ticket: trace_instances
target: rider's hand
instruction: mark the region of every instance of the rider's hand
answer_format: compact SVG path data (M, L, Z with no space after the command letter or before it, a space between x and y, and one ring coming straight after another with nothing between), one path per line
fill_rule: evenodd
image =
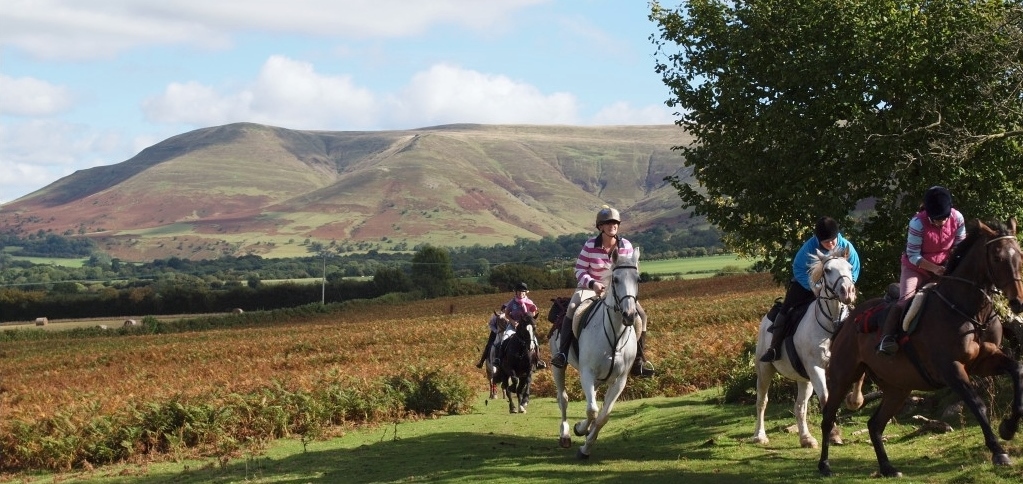
M605 289L605 287L602 283L598 282L594 282L593 287L592 289L596 292L597 296L601 296Z

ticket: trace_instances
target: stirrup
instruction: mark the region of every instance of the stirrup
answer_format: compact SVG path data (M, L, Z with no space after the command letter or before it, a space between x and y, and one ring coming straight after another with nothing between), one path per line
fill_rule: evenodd
M551 364L558 368L563 369L567 367L567 355L564 353L558 353L552 357Z
M776 348L770 347L765 353L759 360L760 362L769 363L776 361L780 358L780 352L775 349Z
M878 345L876 350L878 354L885 356L891 356L898 352L899 346L894 335L884 335Z
M547 363L542 360L538 360L536 364L535 365L535 369L538 370L542 370L547 368Z
M633 365L631 372L632 376L642 378L646 378L654 376L657 373L653 366L649 361L643 360L636 360Z

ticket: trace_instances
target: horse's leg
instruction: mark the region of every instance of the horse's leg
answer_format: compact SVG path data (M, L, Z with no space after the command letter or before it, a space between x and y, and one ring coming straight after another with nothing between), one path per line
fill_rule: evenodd
M971 367L971 373L979 376L1005 374L1010 378L1013 388L1013 401L1010 416L1001 422L999 429L999 436L1005 440L1012 440L1018 429L1020 419L1023 414L1023 364L998 350L986 356L982 356Z
M509 410L510 413L516 413L516 408L513 401L514 389L517 383L518 379L513 376L509 376L506 382L502 384L503 389L508 402Z
M880 404L868 421L868 432L879 466L879 474L884 477L900 477L903 475L891 463L885 449L883 439L883 432L890 420L904 405L911 392L909 390L882 385L883 396Z
M625 387L627 380L626 376L623 374L617 377L608 387L605 392L604 397L603 404L595 418L591 424L589 433L586 438L584 445L580 447L577 456L584 459L588 458L602 428L608 421L617 399L621 394ZM626 372L630 366L626 366Z
M580 371L580 381L586 405L586 418L577 422L572 429L577 436L584 436L589 434L599 409L596 402L596 384L594 376L588 371Z
M812 435L809 430L807 423L807 409L812 392L811 393L812 386L810 382L805 382L797 381L797 395L794 405L794 411L797 423L797 429L800 439L800 444L802 448L818 448L818 442Z
M768 363L760 362L758 357L756 360L757 384L756 423L754 433L750 441L759 444L769 444L769 439L766 434L765 423L765 414L769 398L768 396L771 382L776 372L773 363Z
M519 413L526 413L526 408L529 402L529 389L530 381L532 376L530 372L519 378L517 391L519 402Z
M986 407L970 383L969 378L962 363L953 360L950 365L941 367L940 372L951 389L959 396L974 415L982 429L986 445L992 453L992 462L996 465L1010 465L1010 460L1008 455L1000 444L991 427Z
M808 375L814 392L817 395L821 410L824 408L829 398L826 377L826 371L822 364L809 367ZM830 440L831 443L841 445L843 442L841 436L840 428L835 426L832 433L827 435L822 435L822 438ZM811 448L818 448L814 444Z
M561 415L561 421L559 427L559 447L568 449L572 446L567 418L568 396L565 386L565 378L566 368L561 368L551 365L552 375L554 381L557 400ZM556 354L559 348L557 347L560 337L560 329L551 333L548 343L552 355Z
M844 400L846 408L853 411L860 409L863 405L865 401L862 389L866 374L864 373L854 384L851 390L846 395Z
M840 395L846 393L856 380L862 381L865 369L862 363L858 361L854 364L838 365L831 364L826 373L827 377L826 384L829 395ZM837 428L835 424L841 400L837 399L827 399L822 408L822 418L821 425L822 435L832 435ZM829 450L831 443L831 439L823 439L824 443L821 447L821 454L817 468L822 476L832 476L829 459Z

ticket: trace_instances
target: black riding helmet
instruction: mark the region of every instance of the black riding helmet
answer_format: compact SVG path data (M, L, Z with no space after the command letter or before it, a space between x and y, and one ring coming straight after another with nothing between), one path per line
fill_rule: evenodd
M515 287L515 292L524 291L528 291L528 287L526 283L524 282L519 282Z

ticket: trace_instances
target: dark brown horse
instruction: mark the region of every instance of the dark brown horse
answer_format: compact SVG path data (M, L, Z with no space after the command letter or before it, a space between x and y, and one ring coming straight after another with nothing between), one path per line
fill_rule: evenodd
M831 344L831 363L827 371L827 386L830 395L843 395L867 373L883 391L882 401L868 422L868 431L878 461L880 475L887 477L902 476L891 463L885 451L882 435L887 423L904 405L912 390L934 390L948 386L961 398L979 422L994 465L1010 465L1010 460L991 427L985 406L970 383L970 376L992 376L1004 373L1011 378L1014 393L1011 414L999 426L999 435L1006 440L1014 438L1023 410L1023 366L1002 352L992 335L1000 335L1000 322L994 310L991 294L1000 290L1007 299L1012 311L1018 313L1023 309L1023 282L1020 277L1021 251L1016 236L1016 221L1012 218L1005 224L985 224L979 221L971 222L968 236L955 251L945 276L931 289L921 307L918 327L895 356L887 357L876 354L878 334L862 332L861 316L884 302L879 298L856 307ZM824 407L821 428L824 435L829 435L833 428L842 399L827 400ZM824 441L818 466L819 472L826 477L832 473L828 459L829 441Z

